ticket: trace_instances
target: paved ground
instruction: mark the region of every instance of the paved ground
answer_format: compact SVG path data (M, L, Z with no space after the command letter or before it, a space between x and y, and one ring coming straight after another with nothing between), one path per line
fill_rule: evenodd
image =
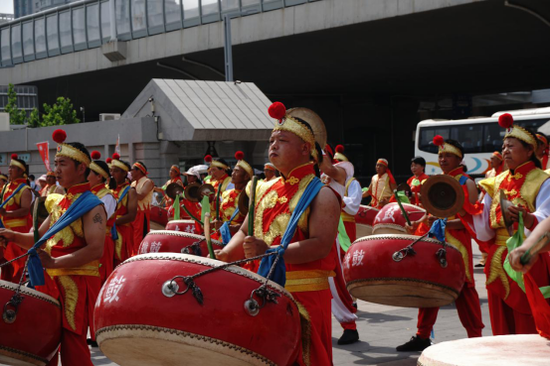
M346 346L338 346L336 342L342 331L337 321L333 319L333 341L334 365L342 366L361 365L414 366L420 353L400 353L395 350L396 346L409 340L416 332L417 309L410 308L392 307L359 301L359 313L358 330L360 334L360 342ZM466 337L466 332L461 325L454 304L441 308L434 331L434 343ZM475 268L476 285L480 298L485 327L483 335L491 335L489 316L487 302L487 294L484 286L485 278L481 268ZM103 355L99 349L92 347L92 356L94 365L100 365L117 366ZM474 250L474 263L478 263L481 255Z

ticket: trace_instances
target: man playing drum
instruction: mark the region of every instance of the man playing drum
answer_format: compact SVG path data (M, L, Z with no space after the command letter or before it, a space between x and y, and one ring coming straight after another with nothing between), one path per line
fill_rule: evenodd
M61 344L60 351L62 364L66 366L81 365L92 365L90 353L86 340L88 325L91 324L94 305L101 286L99 270L99 261L102 256L105 236L106 214L103 205L99 203L48 240L44 251L39 249L39 257L45 270L46 284L44 291L61 302L63 318ZM51 195L46 202L50 214L39 229L41 237L83 194L88 201L98 201L97 197L90 194L90 185L86 179L91 161L90 155L85 147L79 143L63 143L66 137L64 130L55 130L53 139L59 143L55 161L55 172L60 185L67 190L67 195ZM0 229L0 237L3 242L15 242L24 249L30 249L34 244L33 233L19 233L5 229ZM58 365L57 355L51 360L50 365ZM79 200L78 206L88 205L83 200Z
M172 165L169 171L170 180L169 178L163 187L155 187L154 192L163 194L165 201L165 208L168 212L168 217L173 219L174 214L174 210L173 205L174 201L169 197L165 193L167 186L173 183L175 183L183 187L184 187L179 166L176 165Z
M230 261L257 256L262 254L272 247L277 247L280 243L293 211L306 189L315 179L315 162L321 158L320 147L316 147L316 135L313 131L324 131L322 120L314 112L304 108L295 108L287 111L282 103L275 102L270 108L270 115L278 120L270 138L269 153L270 160L281 173L281 177L258 186L256 194L255 218L247 217L241 228L226 247L218 253L218 258L225 261ZM286 288L294 297L299 304L303 315L309 319L308 330L304 332L302 354L297 361L301 364L323 366L332 364L331 311L331 296L328 280L328 276L334 276L336 253L335 241L340 211L340 203L334 191L325 186L317 194L310 205L300 217L297 228L283 257L286 264ZM254 233L247 233L248 220L254 220Z
M132 180L131 187L135 189L137 195L138 207L136 217L133 223L134 233L134 238L133 242L132 255L136 255L142 240L150 230L150 208L152 200L154 185L153 181L147 178L148 172L146 167L142 162L138 161L133 164L131 172Z
M376 164L376 173L372 178L371 183L366 191L362 192L362 197L365 198L371 196L372 198L370 205L375 208L380 209L389 202L397 185L394 178L389 169L389 164L387 160L380 158Z
M471 216L474 212L474 206L477 200L477 190L474 182L465 174L461 164L464 154L461 144L454 140L449 139L444 141L441 136L436 136L433 143L439 147L439 164L444 174L454 177L462 186L466 186L465 192L467 192L463 207L464 213L459 217L452 217L448 218L445 234L445 241L456 247L462 255L466 277L465 283L455 303L461 323L467 331L468 337L481 337L483 327L479 297L475 287L473 274L471 236L465 225L471 225L466 221L471 221ZM430 334L436 321L439 308L420 308L418 318L416 335L412 337L410 341L397 347L397 351L407 352L414 351L421 351L431 345ZM436 217L429 217L430 227Z

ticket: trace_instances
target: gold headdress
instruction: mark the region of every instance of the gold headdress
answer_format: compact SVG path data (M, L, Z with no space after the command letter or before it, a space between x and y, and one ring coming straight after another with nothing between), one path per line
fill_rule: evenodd
M519 126L514 124L513 116L508 113L503 113L499 118L499 125L504 128L506 128L506 133L504 139L511 137L518 139L532 146L535 152L537 148L537 143L536 139L533 135L523 128Z
M62 156L67 157L83 164L88 168L92 160L85 153L70 145L64 143L67 136L66 132L62 129L58 129L53 132L52 137L54 141L58 143L57 151L56 156Z
M120 156L118 153L114 153L110 162L110 168L115 167L127 172L129 171L129 167L127 165L120 161Z
M109 172L105 171L102 167L93 161L90 165L90 169L107 180L109 180L110 176ZM98 151L93 150L91 154L92 159L97 160L101 159L101 155L99 151Z
M15 159L18 159L18 155L14 153L11 156L10 166L15 166L19 168L23 171L24 176L27 176L27 173L25 165Z
M439 147L438 154L445 153L450 153L455 155L461 159L463 159L463 154L462 154L460 149L453 145L449 143L446 143L443 137L439 135L435 135L433 140L433 144Z
M344 161L349 162L349 159L343 154L344 150L344 146L342 145L337 145L335 148L336 153L334 155L334 160L340 161Z
M211 166L217 167L222 169L224 170L228 170L229 168L230 167L226 165L219 161L213 160L213 157L210 155L206 155L203 160Z
M244 169L250 177L251 179L254 175L254 171L252 167L244 160L244 154L242 151L238 151L235 153L235 157L238 161L236 165Z

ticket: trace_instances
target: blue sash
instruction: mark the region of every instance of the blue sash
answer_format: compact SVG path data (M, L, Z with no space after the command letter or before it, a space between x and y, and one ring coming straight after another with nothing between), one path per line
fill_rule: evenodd
M111 236L113 240L114 241L118 240L118 234L116 228L116 219L114 224L112 228L111 229ZM128 186L122 193L117 202L117 207L125 197L129 191L131 187L132 186Z
M229 225L234 219L239 212L239 208L237 207L229 220L229 221L224 222L224 224L220 227L219 231L221 235L222 239L222 242L224 245L228 243L231 239L231 234L229 229Z
M286 282L286 268L283 257L285 251L294 235L299 219L319 192L323 185L319 178L315 177L312 181L306 188L297 205L291 217L288 225L281 240L281 244L275 248L269 249L265 253L271 253L276 252L278 254L262 258L258 272L262 276L267 278L270 270L276 257L280 257L273 271L272 277L269 279L284 287Z
M43 269L43 267L37 253L37 249L42 246L45 242L58 232L65 228L88 212L95 207L102 204L101 200L90 191L85 191L67 210L49 229L28 251L30 255L28 266L28 270L31 284L33 287L45 284Z
M7 203L27 184L21 183L11 195L5 200L0 204L0 208L4 208ZM0 220L0 228L5 228L5 227L2 220ZM4 192L5 191L1 192L4 193Z

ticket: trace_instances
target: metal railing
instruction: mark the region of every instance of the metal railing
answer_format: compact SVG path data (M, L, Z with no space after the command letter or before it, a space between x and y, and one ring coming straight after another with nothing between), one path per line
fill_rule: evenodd
M320 0L83 0L20 18L0 26L0 68L10 67L22 63L98 47L114 39L122 41L126 41L204 24L221 21L225 14L239 17Z

